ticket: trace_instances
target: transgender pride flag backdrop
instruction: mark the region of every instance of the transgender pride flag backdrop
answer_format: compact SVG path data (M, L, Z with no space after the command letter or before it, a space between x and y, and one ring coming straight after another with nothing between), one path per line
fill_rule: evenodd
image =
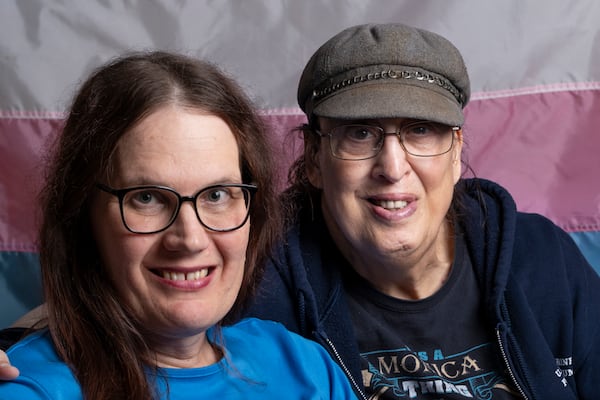
M239 1L131 0L63 1L4 0L0 2L0 248L0 328L10 325L16 318L42 301L35 241L38 212L35 197L41 182L42 159L49 142L59 130L66 106L79 83L95 67L117 55L130 50L159 49L182 52L216 62L240 81L262 110L273 130L275 150L280 157L282 175L299 148L299 141L288 131L305 120L295 102L295 89L302 67L314 50L328 38L347 26L369 22L404 22L437 32L453 41L465 57L471 76L473 97L465 112L466 158L477 176L494 179L512 191L520 210L544 214L572 235L592 265L600 271L600 22L600 3L596 0L563 1L395 0L267 0Z

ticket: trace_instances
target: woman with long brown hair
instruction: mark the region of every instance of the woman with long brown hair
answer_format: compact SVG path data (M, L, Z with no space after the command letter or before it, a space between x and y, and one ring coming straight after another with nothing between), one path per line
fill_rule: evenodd
M352 393L343 374L320 346L292 334L279 325L250 318L229 326L252 293L263 263L278 236L280 222L265 129L246 96L235 83L213 65L179 55L157 52L126 55L96 70L77 92L51 162L42 196L43 219L40 234L40 257L47 307L48 326L28 336L6 352L22 375L14 381L0 383L0 398L38 399L43 398L126 399L249 398L350 398Z

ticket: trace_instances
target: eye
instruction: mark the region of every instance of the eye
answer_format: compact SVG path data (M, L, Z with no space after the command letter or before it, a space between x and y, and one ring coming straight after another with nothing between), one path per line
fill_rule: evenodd
M223 202L229 200L231 196L229 191L225 188L221 187L217 188L215 188L210 190L205 193L203 197L207 202L214 203L218 203Z
M129 193L129 201L137 206L147 206L159 203L166 203L165 195L159 190L153 189L140 189Z
M365 126L359 125L350 125L346 126L343 126L336 128L343 132L343 138L355 141L370 141L378 137L378 131L376 127Z
M173 197L170 192L158 189L146 188L139 188L141 189L134 190L128 193L124 199L124 206L130 209L146 212L156 211L163 208L172 206L177 201L171 197Z
M413 136L424 136L437 135L443 133L447 128L443 125L430 122L416 122L418 123L409 124L403 128L405 134Z
M135 192L134 197L133 195L132 200L141 204L149 204L154 200L156 196L150 191L142 191L138 192Z
M416 125L412 125L408 127L407 128L407 133L414 135L420 136L421 135L426 135L432 133L430 128L429 125L425 124L418 124Z

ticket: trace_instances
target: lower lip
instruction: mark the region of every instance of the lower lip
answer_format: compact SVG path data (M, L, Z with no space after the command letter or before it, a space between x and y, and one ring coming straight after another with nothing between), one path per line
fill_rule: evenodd
M196 280L169 280L162 277L163 276L154 275L161 283L180 290L188 291L192 291L201 289L207 286L211 282L214 271L212 271L206 277Z
M395 209L391 210L369 203L373 211L377 217L386 221L398 221L403 220L409 217L415 213L417 208L416 202L410 202L407 206L401 209Z

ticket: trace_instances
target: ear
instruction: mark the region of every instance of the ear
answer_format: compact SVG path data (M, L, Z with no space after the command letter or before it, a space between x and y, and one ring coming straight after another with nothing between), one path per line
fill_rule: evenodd
M452 163L454 183L457 183L460 178L462 174L462 165L461 160L463 144L463 137L462 128L461 128L455 132L454 146L452 152Z
M320 165L320 138L311 133L306 133L305 136L310 134L310 137L305 137L304 144L304 158L307 177L311 185L318 189L322 189L322 179Z

